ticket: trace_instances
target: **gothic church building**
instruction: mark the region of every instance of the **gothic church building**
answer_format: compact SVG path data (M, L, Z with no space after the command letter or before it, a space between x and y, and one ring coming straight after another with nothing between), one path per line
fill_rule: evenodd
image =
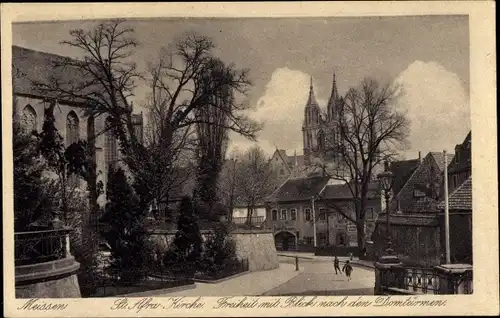
M309 95L304 111L304 119L302 128L303 136L303 143L304 163L308 166L314 165L315 160L329 161L333 159L335 154L333 150L336 143L336 138L338 138L338 123L341 113L342 97L339 95L336 84L335 72L333 75L332 89L325 113L320 107L316 99L312 82L312 77L310 86Z

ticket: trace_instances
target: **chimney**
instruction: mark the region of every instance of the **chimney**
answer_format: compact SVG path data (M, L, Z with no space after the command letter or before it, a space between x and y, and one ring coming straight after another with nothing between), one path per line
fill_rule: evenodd
M419 163L422 163L421 152L420 150L418 153L418 157Z

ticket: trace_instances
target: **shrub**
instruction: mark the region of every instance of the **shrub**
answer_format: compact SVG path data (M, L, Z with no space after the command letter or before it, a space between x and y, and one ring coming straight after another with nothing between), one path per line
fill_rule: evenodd
M107 188L107 201L104 217L107 227L103 234L111 247L111 252L110 265L107 269L110 274L116 277L123 283L134 283L139 281L147 275L153 260L153 252L147 237L147 233L144 227L145 212L140 208L139 201L128 181L123 170L119 168L116 170L110 169L109 178Z
M197 222L194 209L194 205L189 197L184 197L181 202L179 207L177 231L175 237L171 246L164 256L164 263L168 268L183 263L188 268L193 268L199 260L202 250L202 237Z
M201 263L200 270L205 273L212 274L216 273L225 269L226 265L231 264L237 261L235 243L229 234L230 234L228 226L221 222L219 222L214 226L212 235L207 238L204 245L204 250Z

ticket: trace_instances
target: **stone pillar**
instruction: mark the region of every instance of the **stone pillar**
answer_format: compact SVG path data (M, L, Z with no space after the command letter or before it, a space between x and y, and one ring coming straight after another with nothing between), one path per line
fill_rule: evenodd
M375 280L374 295L380 295L384 294L384 286L389 286L389 274L394 271L394 268L402 265L397 256L393 255L386 255L379 258L379 259L375 264Z
M469 264L444 264L435 267L438 277L439 285L439 294L471 294L473 289L472 275L472 271L473 267Z

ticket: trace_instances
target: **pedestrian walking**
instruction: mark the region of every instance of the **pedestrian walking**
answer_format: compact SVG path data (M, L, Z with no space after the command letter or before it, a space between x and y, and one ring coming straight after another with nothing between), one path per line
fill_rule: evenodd
M353 254L352 251L349 255L349 258L351 262L353 259Z
M334 262L335 274L342 273L342 269L341 271L339 264L339 260L337 256L334 257Z
M353 270L353 268L349 261L348 259L342 269L343 273L344 271L347 277L349 282L351 278L351 274Z

